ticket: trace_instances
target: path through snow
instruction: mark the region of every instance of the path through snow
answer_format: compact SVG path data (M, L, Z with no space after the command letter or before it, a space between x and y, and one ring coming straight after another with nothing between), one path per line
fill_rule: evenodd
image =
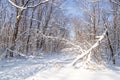
M118 67L110 67L103 70L92 71L83 69L74 69L69 67L65 67L65 65L69 64L73 59L73 56L63 55L64 54L59 55L55 54L57 55L45 56L44 58L40 59L18 59L14 58L10 59L4 59L0 61L0 80L120 80L120 68Z

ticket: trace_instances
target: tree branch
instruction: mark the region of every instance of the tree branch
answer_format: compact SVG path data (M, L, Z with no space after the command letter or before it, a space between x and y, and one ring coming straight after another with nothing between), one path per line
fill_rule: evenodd
M15 7L21 9L26 9L26 7L22 6L22 7L17 5L13 2L10 0L8 0L9 3Z
M103 38L105 37L107 30L107 28L104 33L103 33L95 44L89 49L84 53L83 53L75 59L72 63L73 67L78 61L79 60L89 54L91 50L92 50L98 46Z
M111 2L118 5L119 6L120 6L120 2L115 2L117 1L110 0Z
M26 8L34 8L42 4L44 4L50 0L46 0L44 1L39 3L33 6L29 6Z

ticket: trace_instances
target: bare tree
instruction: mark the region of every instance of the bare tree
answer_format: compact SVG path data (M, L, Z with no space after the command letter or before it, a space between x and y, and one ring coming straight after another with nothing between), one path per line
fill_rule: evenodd
M20 11L19 14L17 9L17 14L18 14L16 19L15 26L13 34L12 42L13 40L12 44L13 44L11 48L9 49L14 50L15 48L15 42L17 38L19 26L20 21L22 17L23 11L29 8L34 8L38 6L47 2L48 2L48 0L43 2L41 2L33 6L28 6L30 0L27 0L24 4L24 1L22 1L22 7L19 6L10 0L8 0L10 4L11 4L15 7L21 10ZM10 56L13 57L13 53L11 52L10 51ZM17 1L16 2L17 4Z

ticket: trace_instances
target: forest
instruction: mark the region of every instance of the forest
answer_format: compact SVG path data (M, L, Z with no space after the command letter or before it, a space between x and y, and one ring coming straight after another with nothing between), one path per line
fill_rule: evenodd
M1 77L0 80L27 80L26 76L20 77L20 75L15 78L14 76L10 71L9 74L3 71L12 68L16 66L22 65L24 67L23 63L24 64L26 64L29 68L29 65L34 65L33 59L34 60L41 63L38 64L45 65L46 65L47 61L51 60L51 64L46 67L56 66L60 68L64 68L64 66L68 65L71 67L79 69L82 67L86 69L86 68L92 70L94 69L103 68L98 66L102 65L106 66L111 65L116 66L116 64L119 69L120 72L120 0L0 0L0 74L4 75L8 75L7 77ZM33 80L64 80L62 79L46 79L39 78L37 79L30 79ZM66 62L67 60L66 60L62 62L57 62L59 60L61 61L67 57L67 59L69 59L68 63ZM22 63L19 64L19 59L21 63L27 60L31 60L30 62ZM79 80L75 78L71 79L66 78L66 80ZM4 66L8 63L11 64L7 66L7 68ZM13 75L13 78L10 78L9 76L10 75ZM109 79L112 80L118 80L116 79ZM91 80L95 80L93 79L88 79ZM55 60L56 62L54 62L54 58ZM32 67L29 69L33 69ZM23 68L19 68L17 69L21 69ZM40 71L39 69L36 71ZM43 61L44 63L41 62Z

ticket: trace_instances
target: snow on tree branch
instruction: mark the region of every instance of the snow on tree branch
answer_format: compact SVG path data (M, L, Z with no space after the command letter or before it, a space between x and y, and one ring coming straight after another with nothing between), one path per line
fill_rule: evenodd
M83 53L75 59L72 63L73 67L77 62L77 61L89 54L91 50L92 50L98 46L102 40L102 38L103 40L106 34L107 30L107 28L104 33L103 33L95 44L89 49L84 53Z
M10 0L8 0L9 3L15 7L20 9L23 10L21 9L26 9L26 7L21 6L23 7L17 5L13 2Z
M35 8L36 7L49 1L50 0L46 0L37 4L33 6L23 7L25 6L19 6L15 4L15 3L10 0L8 0L9 3L13 5L13 6L22 10L22 9L31 8Z
M120 6L120 2L115 2L117 1L110 0L111 2L116 4Z
M50 0L46 0L44 1L39 3L33 6L29 6L26 8L34 8L42 4L44 4Z
M100 0L87 0L90 2L98 2Z

